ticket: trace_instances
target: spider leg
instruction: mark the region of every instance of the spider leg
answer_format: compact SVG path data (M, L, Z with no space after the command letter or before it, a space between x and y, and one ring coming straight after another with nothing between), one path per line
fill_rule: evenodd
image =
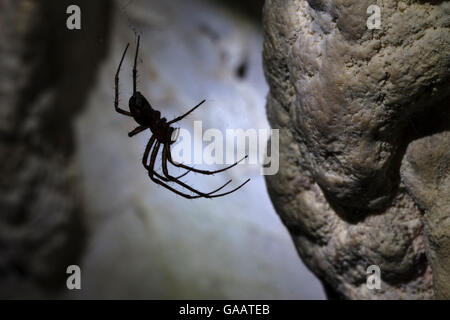
M139 35L137 40L137 44L135 56L133 70L133 96L136 92L136 87L137 71L137 67L136 69L137 64L137 60L139 47L140 39L140 35Z
M194 193L201 195L205 197L212 194L214 192L204 193L199 191L180 181L176 178L170 175L168 171L167 164L167 153L168 147L167 149L168 144L164 144L162 155L162 165L163 173L166 177L166 178L172 182L176 183ZM230 180L224 184L219 190L223 188L231 182L233 180Z
M143 126L139 126L135 128L135 129L128 133L128 136L131 137L147 129L148 128Z
M175 177L175 179L179 179L183 177L192 171L188 170L186 172L180 175ZM169 181L168 179L167 181Z
M148 171L149 176L152 181L181 196L188 199L207 198L213 198L227 195L237 190L251 180L249 179L242 184L232 190L225 193L219 194L214 194L222 189L231 182L231 180L225 184L209 193L202 195L189 195L175 189L162 181L161 180L167 181L167 179L157 173L154 169L156 159L159 149L160 144L158 143L153 149L151 156L150 163L148 166L147 163L148 157L156 139L153 135L149 141L146 147L142 161L143 165Z
M245 156L245 157L237 162L230 166L216 171L212 171L200 170L183 165L179 164L181 165L179 166L189 170L190 171L202 173L207 174L213 174L219 172L224 171L236 165L243 160L249 156ZM178 166L172 161L171 156L170 147L169 143L164 145L163 155L163 172L167 175L164 171L165 169L167 172L167 158L164 162L164 157L167 157L170 162L176 166ZM205 198L214 198L223 196L227 195L236 191L242 187L250 181L250 179L248 179L240 185L233 189L227 192L219 194L215 194L211 195L211 193ZM227 183L227 184L231 182L231 180ZM223 188L226 184L222 187Z
M205 198L212 198L221 197L232 193L236 191L242 187L250 181L251 180L250 178L248 179L240 185L231 190L224 193L218 194L209 195Z
M142 160L142 163L145 169L149 170L149 166L147 164L149 154L152 147L156 139L157 138L153 135L152 135L148 142L146 146Z
M149 176L151 180L158 184L175 193L185 198L190 199L194 199L204 197L213 197L215 196L210 196L206 193L205 196L199 195L195 195L195 196L187 194L184 193L177 190L163 182L157 179L158 178L163 178L159 174L155 172L154 167L156 159L159 149L159 144L157 144L153 150L151 155L150 164L147 168L147 165L146 167L148 170ZM152 136L147 146L146 151L151 149L151 145L152 147L154 140ZM211 192L214 193L222 189L225 185ZM148 158L148 153L147 151L146 155ZM144 157L145 159L145 154Z
M170 150L170 146L168 146L167 149L167 153L168 159L170 163L177 167L183 168L191 171L207 175L210 175L225 171L235 166L239 163L244 160L248 157L248 155L231 165L227 167L218 170L212 171L206 170L202 170L187 166L183 164L174 162L172 159Z
M187 116L191 113L197 108L205 102L205 100L202 101L190 110L181 116L178 117L172 120L167 123L169 125L173 123L181 120Z
M155 141L156 141L156 137L152 135L149 141L146 146L142 160L142 163L145 169L150 173L150 171L153 171L156 176L161 179L168 182L169 180L164 177L161 176L155 172L154 167L154 162L153 164L147 165L149 153L152 148ZM157 150L154 149L152 153L152 157L154 152L155 154L156 152L155 158L157 154Z
M116 112L117 112L124 115L131 116L132 116L131 113L120 108L118 104L119 104L119 77L120 69L124 59L126 53L129 46L129 44L128 43L124 51L117 70L116 72L115 79L115 96L114 105Z
M231 182L231 180L218 189L211 192L207 194L206 198L214 198L223 196L227 195L236 191L242 187L251 180L249 179L248 178L245 182L233 189L224 193L218 194L214 194L214 193L223 188ZM166 176L168 176L167 163L167 159L168 155L170 158L170 146L167 144L164 145L163 156L163 171ZM191 170L187 171L190 172Z
M149 154L156 139L155 136L152 136L147 144L146 148L145 149L142 161L142 163L145 169L149 171L152 170L153 170L156 176L160 179L167 182L170 182L170 180L165 177L160 175L153 169L151 169L151 166L147 165L148 159ZM189 170L187 171L181 175L174 178L178 179L184 176L190 172Z
M156 139L154 136L152 136L149 141L144 152L142 163L145 169L150 170L150 168L147 164L148 158L151 148L153 145ZM171 181L166 178L157 174L161 180L168 182ZM175 178L178 179L184 176L190 172L189 170L177 177Z
M189 173L190 172L189 170L184 173L178 176L174 177L175 179L179 179L183 177ZM163 176L158 177L165 182L169 182L172 181L167 178Z

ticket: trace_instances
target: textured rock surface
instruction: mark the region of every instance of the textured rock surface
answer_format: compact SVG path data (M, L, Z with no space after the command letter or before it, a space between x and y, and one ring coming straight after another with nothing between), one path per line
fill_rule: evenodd
M400 180L400 167L407 145L416 138L450 128L448 113L450 50L450 2L444 1L382 2L381 30L366 30L366 10L371 1L296 1L268 0L265 5L264 20L265 33L264 54L266 77L270 85L267 107L269 120L273 128L280 128L280 172L278 176L268 177L269 192L277 210L289 230L304 261L336 294L348 298L428 298L433 296L431 269L425 256L422 214ZM365 269L373 263L381 268L383 284L380 291L367 290ZM442 220L449 212L438 210Z
M202 120L204 129L217 128L223 131L228 128L269 128L265 115L265 96L268 90L262 70L262 35L260 29L245 18L211 1L155 0L151 1L133 1L126 6L118 5L111 32L111 51L101 68L98 82L77 124L77 166L80 172L90 238L81 268L83 273L83 291L75 293L76 297L99 298L324 298L320 284L300 261L288 233L274 211L258 166L243 165L211 177L193 174L186 176L184 181L205 191L232 178L234 184L250 176L253 180L243 191L219 199L188 201L152 183L141 164L141 158L150 133L145 132L131 139L126 134L136 125L133 121L114 112L112 103L114 73L126 43L130 41L130 50L136 44L133 29L141 31L141 46L138 69L139 75L138 87L164 116L171 118L184 112L203 98L208 99L204 106L179 124L190 131L194 120ZM129 50L122 69L120 81L121 104L125 106L131 93L131 71L133 52Z
M74 114L80 109L94 74L96 63L104 51L104 44L98 41L104 35L108 14L108 7L103 0L97 2L78 1L86 10L84 26L89 29L90 38L81 32L69 33L65 26L67 1L49 1L45 3L22 0L22 1L0 1L0 153L2 157L0 172L0 297L43 297L55 294L55 290L65 283L66 266L77 261L83 238L79 217L81 211L76 195L73 165L73 144L72 123Z
M435 294L437 298L444 299L450 299L450 146L450 132L438 134L415 141L408 148L408 152L406 158L406 163L402 168L402 178L407 186L413 197L424 212L424 230L426 237L427 254L433 270Z

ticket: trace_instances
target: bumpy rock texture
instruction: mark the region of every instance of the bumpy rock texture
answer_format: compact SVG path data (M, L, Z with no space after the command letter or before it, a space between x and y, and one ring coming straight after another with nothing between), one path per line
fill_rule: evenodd
M368 30L366 9L373 1L326 0L268 0L265 5L264 16L265 35L264 54L266 77L270 85L267 107L268 117L273 128L280 128L280 173L267 179L269 192L280 216L288 228L305 263L323 280L331 295L347 298L429 298L433 296L433 277L437 297L448 296L448 239L449 229L442 226L450 217L447 200L436 201L448 193L448 155L449 136L442 132L450 128L449 108L450 50L450 1L407 1L377 2L381 9L381 30ZM366 284L366 268L374 263L381 268L382 290L368 290ZM436 133L431 140L418 140L406 151L411 141Z
M67 265L76 263L84 237L80 217L81 208L76 195L73 165L73 153L74 149L72 127L74 116L81 108L87 90L92 83L96 63L104 52L105 44L101 42L108 17L108 4L104 1L80 1L76 3L84 8L83 25L89 32L77 31L69 32L66 26L66 8L72 1L45 1L0 1L0 153L2 157L0 174L0 297L16 298L54 296L65 282Z
M424 225L426 237L427 254L433 270L435 290L435 294L437 298L450 299L450 292L449 288L450 280L450 170L450 133L446 132L421 139L414 142L408 147L407 160L406 164L402 168L402 176L412 196L419 206L424 212Z

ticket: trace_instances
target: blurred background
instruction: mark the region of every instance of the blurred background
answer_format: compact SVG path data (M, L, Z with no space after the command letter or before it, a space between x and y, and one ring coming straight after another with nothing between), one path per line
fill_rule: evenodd
M122 67L120 82L121 106L126 109L132 90L131 69L137 34L141 35L138 69L138 87L156 109L169 119L182 114L205 98L207 102L179 124L192 131L194 120L202 120L204 129L270 129L265 114L265 99L268 89L263 75L261 15L263 1L175 0L62 1L0 0L0 153L2 157L0 189L0 298L23 298L254 299L325 299L321 284L303 265L285 228L272 207L258 166L244 164L210 177L190 172L183 180L201 190L211 190L232 178L236 185L249 177L253 180L242 189L223 198L187 200L153 183L142 166L141 159L150 134L146 131L130 139L127 135L136 125L133 120L114 112L114 75L126 43L131 45ZM73 264L80 265L82 290L66 290L66 267ZM76 3L81 9L81 30L68 30L66 7Z

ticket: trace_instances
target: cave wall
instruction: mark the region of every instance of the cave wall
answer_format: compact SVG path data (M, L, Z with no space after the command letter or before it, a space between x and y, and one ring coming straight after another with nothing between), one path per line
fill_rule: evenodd
M450 47L449 24L450 3L446 1L386 1L302 0L293 1L269 0L265 2L264 17L265 36L264 51L265 72L270 88L267 105L268 118L273 128L280 128L280 174L267 177L269 192L279 215L289 229L301 258L315 274L319 276L335 297L350 298L415 298L448 297L449 287L442 263L448 268L448 206L439 202L436 194L444 194L449 187L444 178L438 181L431 178L448 174L447 158L449 121L449 83ZM381 268L382 290L369 290L366 285L366 268L376 264ZM365 12L370 4L376 4L382 9L380 30L369 30L366 25L369 15ZM427 172L431 174L426 180L421 176Z

